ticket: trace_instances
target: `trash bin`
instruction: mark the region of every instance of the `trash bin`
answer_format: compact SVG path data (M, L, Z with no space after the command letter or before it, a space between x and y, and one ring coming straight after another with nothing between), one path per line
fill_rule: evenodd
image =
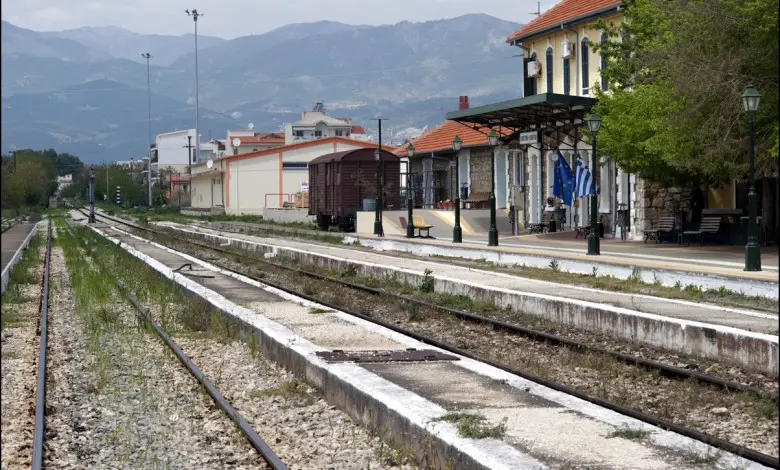
M548 228L548 232L551 233L557 232L556 231L557 227L556 220L552 219L549 222Z
M604 223L602 222L598 222L597 225L598 234L600 238L603 238L604 236Z

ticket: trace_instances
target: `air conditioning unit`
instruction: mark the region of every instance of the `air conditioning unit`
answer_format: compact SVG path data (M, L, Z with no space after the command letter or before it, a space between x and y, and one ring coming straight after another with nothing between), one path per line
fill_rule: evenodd
M534 78L540 75L541 70L538 66L538 61L529 61L527 64L527 77L530 78Z
M573 58L575 54L576 48L575 44L565 41L561 45L561 54L562 58L566 59Z

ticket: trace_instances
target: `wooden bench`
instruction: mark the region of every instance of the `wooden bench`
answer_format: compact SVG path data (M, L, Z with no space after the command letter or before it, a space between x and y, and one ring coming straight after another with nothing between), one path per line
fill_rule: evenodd
M657 243L661 243L663 234L669 234L671 240L671 235L675 228L675 217L659 217L654 223L652 229L644 230L644 243L648 243L648 240L653 240Z
M429 234L430 229L434 227L434 225L428 224L424 221L423 217L418 215L413 215L413 222L414 228L418 230L418 234L421 239L422 237L422 230L426 230L426 238L431 238Z
M576 232L575 236L575 240L581 236L585 239L591 230L591 226L587 225L589 226L578 226L574 228L575 232Z
M684 231L682 234L682 240L684 243L687 237L688 241L687 245L690 245L690 239L694 237L698 237L700 244L704 245L704 237L717 235L720 230L721 221L721 217L704 217L698 230L694 230Z
M542 213L542 219L540 223L529 223L529 233L544 233L548 231L549 227L549 223L553 214L554 213L546 211Z
M478 193L471 193L467 199L463 202L466 203L473 204L489 202L490 196L490 192L480 192Z

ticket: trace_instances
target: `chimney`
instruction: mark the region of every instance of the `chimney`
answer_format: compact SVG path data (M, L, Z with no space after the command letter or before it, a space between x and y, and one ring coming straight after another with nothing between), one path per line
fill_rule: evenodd
M464 110L469 109L469 97L465 95L459 97L459 110Z

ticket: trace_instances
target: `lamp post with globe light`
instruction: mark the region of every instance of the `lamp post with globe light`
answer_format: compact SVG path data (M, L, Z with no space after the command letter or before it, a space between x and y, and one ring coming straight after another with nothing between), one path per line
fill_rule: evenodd
M757 238L756 230L757 228L757 196L755 184L755 139L754 135L755 117L760 101L761 95L754 86L750 85L744 90L743 97L743 106L749 117L749 161L748 224L748 239L745 254L745 271L761 271L761 264L760 247Z
M498 144L498 135L493 128L488 135L488 141L489 145L493 150L491 157L491 190L489 198L490 210L490 226L488 234L488 246L498 246L498 233L496 219L496 207L495 184L495 148Z
M590 230L587 243L587 255L600 255L600 245L599 234L597 230L597 223L598 213L597 198L595 180L593 182L593 190L590 196L591 212ZM588 127L592 134L593 142L593 166L590 177L594 178L597 173L598 163L598 157L596 152L597 148L597 135L600 129L602 120L599 114L591 113L586 120Z
M462 231L460 223L460 197L459 176L459 159L458 154L462 147L462 140L456 135L452 142L452 147L455 152L454 161L456 187L455 188L455 196L454 200L455 204L455 223L453 231L453 243L462 243Z

